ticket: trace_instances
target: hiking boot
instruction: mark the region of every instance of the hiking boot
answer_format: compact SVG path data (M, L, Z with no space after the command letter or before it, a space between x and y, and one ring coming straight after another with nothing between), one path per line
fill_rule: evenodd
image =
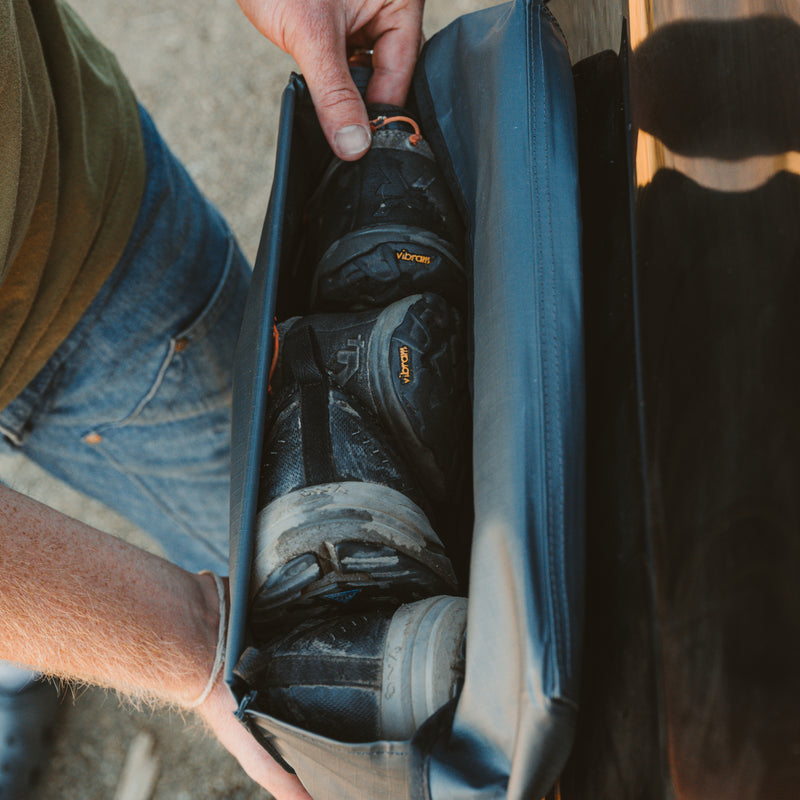
M420 136L417 124L402 107L370 106L374 134L370 150L356 162L332 160L307 208L304 235L306 246L301 259L312 276L311 311L355 310L382 307L403 297L425 291L440 293L458 306L465 304L466 286L462 256L464 233L461 219L441 171L427 142Z
M355 397L330 378L325 368L315 327L306 320L295 320L280 339L279 368L275 370L263 448L250 617L251 626L257 636L271 636L276 630L335 609L370 607L385 601L396 604L454 591L456 582L451 563L429 521L427 500L404 461L384 435L376 419Z
M289 321L281 326L285 334L298 324L310 326L318 343L323 364L336 383L375 417L426 489L426 493L437 511L457 493L467 458L469 439L468 415L469 409L463 329L459 313L439 296L428 293L406 298L393 304L384 310L345 314L322 314Z
M386 607L309 622L257 648L246 650L234 672L253 689L252 708L312 732L344 742L370 742L378 740L408 740L425 720L457 695L463 678L467 602L466 598L438 596L396 608Z

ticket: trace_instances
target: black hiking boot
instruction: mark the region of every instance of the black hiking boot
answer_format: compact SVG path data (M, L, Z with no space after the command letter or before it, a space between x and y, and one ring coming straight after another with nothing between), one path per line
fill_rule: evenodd
M357 310L382 307L409 295L427 291L437 292L459 307L464 305L466 288L462 257L464 232L461 219L441 171L427 142L419 134L419 127L404 109L391 106L370 106L374 133L370 150L356 162L333 160L308 206L304 234L306 245L303 260L312 277L311 311Z
M456 582L451 563L429 521L427 501L417 481L366 406L330 378L324 364L320 342L333 333L319 337L312 320L295 320L281 336L279 363L272 380L272 394L263 447L250 622L255 634L263 639L310 618L328 617L331 607L344 614L346 608L373 608L386 604L393 606L456 590Z
M328 618L309 621L262 646L246 650L234 672L257 690L252 702L254 708L312 732L344 742L371 742L379 740L408 740L429 716L458 694L464 670L464 644L467 602L466 598L438 596L396 608L389 606L355 614L345 612Z
M375 417L422 484L438 515L444 502L457 495L463 476L469 444L469 407L463 329L459 313L440 297L430 293L408 297L383 310L344 314L322 314L288 321L279 327L286 333L296 324L309 325L313 330L324 366L336 383Z

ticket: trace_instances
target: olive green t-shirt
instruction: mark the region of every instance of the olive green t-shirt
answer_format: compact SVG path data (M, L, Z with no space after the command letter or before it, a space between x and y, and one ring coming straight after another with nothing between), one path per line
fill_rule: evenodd
M5 407L31 380L72 329L120 258L136 218L144 186L145 160L137 102L115 59L90 33L74 12L60 0L0 0L0 408Z

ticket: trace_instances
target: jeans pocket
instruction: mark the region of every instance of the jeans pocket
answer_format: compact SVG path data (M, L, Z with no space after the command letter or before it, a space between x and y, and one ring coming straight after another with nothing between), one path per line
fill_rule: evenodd
M165 342L162 334L159 358L149 358L141 373L150 375L144 393L140 382L131 396L141 398L130 413L97 424L82 433L83 442L92 456L82 459L90 484L89 492L127 516L158 539L172 559L193 569L210 553L218 562L227 552L228 501L230 466L230 431L233 358L249 282L249 268L234 241L230 240L222 276L209 299L192 320Z
M122 428L178 423L218 410L224 410L227 417L231 399L233 357L247 291L249 270L234 240L229 236L225 261L221 277L209 299L190 322L160 345L163 356L155 369L150 369L151 383L145 392L136 394L141 398L126 417L94 427L94 432L105 437Z

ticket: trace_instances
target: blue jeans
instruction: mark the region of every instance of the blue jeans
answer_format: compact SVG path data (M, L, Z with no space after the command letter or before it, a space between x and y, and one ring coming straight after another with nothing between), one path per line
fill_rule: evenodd
M156 538L172 561L189 570L212 569L227 574L232 361L251 271L220 214L200 193L159 135L145 110L141 110L147 165L146 187L133 232L119 263L73 331L26 389L0 415L1 447L18 449L53 475L117 511Z

